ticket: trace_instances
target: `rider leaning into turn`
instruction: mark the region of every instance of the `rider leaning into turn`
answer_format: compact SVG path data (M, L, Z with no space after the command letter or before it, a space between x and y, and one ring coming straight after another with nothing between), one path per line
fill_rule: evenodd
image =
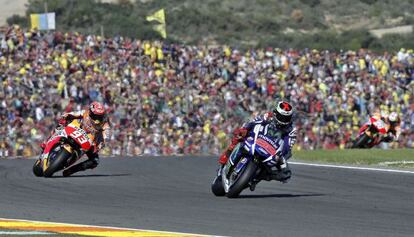
M63 114L59 122L60 126L56 129L62 129L65 125L69 124L72 120L76 119L80 120L81 128L95 137L95 143L97 149L86 152L88 160L84 161L69 168L63 171L63 176L69 176L74 173L88 169L92 169L96 167L99 163L99 157L98 153L110 139L110 123L108 118L104 107L101 103L97 102L92 102L87 110L76 111ZM43 149L46 142L40 144Z
M378 145L382 142L391 143L389 142L397 141L401 133L401 120L397 113L393 112L389 113L391 114L385 113L376 112L371 116L377 120L381 120L384 122L387 133L383 136L380 137L374 141L373 142L372 146ZM370 122L369 122L365 124L360 128L360 133L364 132L367 128L369 126Z
M285 101L278 102L273 110L255 118L254 120L245 124L241 127L234 130L230 146L228 147L220 157L218 162L221 164L220 169L221 169L238 143L244 140L249 132L255 125L260 124L264 125L269 124L274 125L277 130L281 132L281 138L284 142L282 147L277 152L274 158L267 164L276 167L279 172L280 176L273 176L270 178L276 179L285 183L290 177L291 173L289 169L285 164L287 159L291 158L291 150L296 141L296 129L292 123L293 108L292 105Z

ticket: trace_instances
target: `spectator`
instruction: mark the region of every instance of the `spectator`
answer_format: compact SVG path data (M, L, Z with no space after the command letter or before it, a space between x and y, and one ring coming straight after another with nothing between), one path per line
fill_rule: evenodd
M250 116L254 116L267 110L268 102L282 98L291 101L299 111L295 120L299 129L297 149L327 149L344 148L346 143L356 135L358 129L374 110L397 111L403 118L401 140L393 147L414 147L414 99L414 56L413 51L404 49L394 53L375 54L367 50L332 52L313 50L284 50L271 48L252 50L245 52L225 46L206 47L202 46L168 45L158 41L144 41L121 37L107 38L70 32L66 33L54 32L25 31L17 27L11 27L0 40L0 152L2 156L27 155L36 155L39 151L38 145L53 128L61 111L78 110L94 100L102 101L109 110L114 127L112 143L103 152L108 155L173 154L219 154L225 145L227 134Z

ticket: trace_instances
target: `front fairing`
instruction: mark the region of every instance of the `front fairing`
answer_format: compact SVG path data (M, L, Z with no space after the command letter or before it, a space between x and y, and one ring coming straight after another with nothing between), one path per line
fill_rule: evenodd
M83 153L95 148L94 143L94 137L91 133L87 133L84 129L81 128L81 124L79 120L73 120L72 122L65 127L65 131L68 137L69 137L75 141L80 148L80 149Z
M369 121L370 129L373 133L377 132L383 135L386 134L389 129L389 125L385 123L382 119L377 119L373 117L371 117Z
M270 131L268 127L259 124L254 127L249 133L245 141L238 144L230 155L229 160L222 171L224 175L228 176L231 172L236 171L236 173L244 167L248 162L252 160L257 163L265 163L270 160L273 159L276 154L278 149L283 145L283 140L279 137L281 137L280 133Z
M255 162L257 169L250 179L253 180L263 171L268 172L269 168L266 164L266 162L274 157L277 151L283 144L283 140L275 136L276 133L269 131L269 127L259 124L258 123L249 133L245 141L238 144L235 148L230 156L228 161L221 171L223 186L226 193L232 187L233 183L250 162Z
M276 155L278 149L283 146L283 141L281 138L281 132L269 129L268 125L260 126L256 125L256 126L248 135L244 142L244 149L250 154L255 157L265 160L270 158Z

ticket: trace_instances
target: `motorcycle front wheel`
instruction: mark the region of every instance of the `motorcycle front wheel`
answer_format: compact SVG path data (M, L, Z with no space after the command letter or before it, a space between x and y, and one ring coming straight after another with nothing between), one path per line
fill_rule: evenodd
M43 171L41 165L41 159L38 159L33 166L32 170L34 175L38 177L42 177L43 175Z
M365 133L363 134L357 138L355 142L353 144L351 148L366 148L366 146L368 142L370 139L370 137Z
M72 154L62 148L54 154L50 154L48 158L48 167L44 171L43 173L44 177L50 177L56 172L64 168L65 165L67 161L71 156Z
M220 175L221 176L216 176L212 183L211 188L212 191L215 196L223 196L225 195L225 191L222 182L222 176Z
M234 198L238 197L241 192L247 187L249 182L251 178L255 173L257 169L257 166L251 159L248 164L246 164L242 170L241 170L237 176L230 175L230 183L232 183L226 195L229 198Z

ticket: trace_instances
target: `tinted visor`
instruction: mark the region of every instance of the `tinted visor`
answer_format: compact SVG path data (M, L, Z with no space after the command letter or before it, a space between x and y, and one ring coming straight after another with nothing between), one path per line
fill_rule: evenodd
M103 121L105 117L105 115L99 115L95 114L90 111L89 115L92 120L96 121L103 122Z
M278 123L279 122L281 124L286 125L290 123L291 123L292 115L283 115L276 112L275 115L275 117Z

